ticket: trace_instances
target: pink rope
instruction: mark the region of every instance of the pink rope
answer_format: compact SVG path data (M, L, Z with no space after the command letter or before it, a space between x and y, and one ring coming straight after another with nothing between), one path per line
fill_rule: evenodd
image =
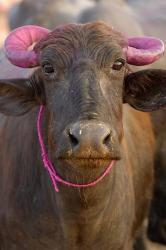
M63 180L61 177L59 177L54 168L50 160L46 151L46 146L45 148L44 142L42 137L41 128L41 121L44 110L44 106L41 105L40 108L38 115L37 124L37 129L38 135L41 151L42 160L45 168L46 168L49 174L53 185L56 192L59 192L58 185L57 187L57 182L58 182L71 187L82 188L90 187L94 186L100 182L104 177L108 175L112 168L115 162L116 161L111 161L111 163L101 176L95 180L89 183L85 184L77 184Z

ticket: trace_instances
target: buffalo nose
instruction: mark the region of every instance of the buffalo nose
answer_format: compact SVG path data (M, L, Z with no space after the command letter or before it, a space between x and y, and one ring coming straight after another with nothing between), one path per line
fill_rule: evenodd
M72 124L68 130L68 134L71 146L74 153L86 155L88 154L88 151L92 158L94 153L95 156L100 155L104 156L108 153L111 139L111 131L109 127L109 126L102 122L88 121L86 122L78 122L74 124Z

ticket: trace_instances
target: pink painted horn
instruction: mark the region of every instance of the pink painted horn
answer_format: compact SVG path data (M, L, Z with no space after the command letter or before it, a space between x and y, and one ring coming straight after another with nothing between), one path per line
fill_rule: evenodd
M128 47L124 49L126 55L127 61L129 64L134 65L141 66L150 64L154 62L160 58L164 53L165 47L163 42L159 39L152 37L132 37L128 39Z
M32 46L39 41L47 36L50 31L50 30L37 26L32 25L28 25L26 26L20 27L12 31L8 36L5 41L4 47L5 51L5 53L10 62L15 65L21 67L25 68L29 68L34 67L38 65L38 56L33 49Z
M28 25L28 26L24 26L16 29L10 33L5 42L5 49L6 55L12 64L17 65L17 66L26 68L30 67L34 67L38 65L38 56L31 46L38 42L42 39L46 37L50 31L50 30L38 26ZM132 37L128 39L128 46L124 50L127 60L129 64L141 66L142 65L146 65L152 63L157 60L163 55L164 51L164 43L159 39L151 37Z

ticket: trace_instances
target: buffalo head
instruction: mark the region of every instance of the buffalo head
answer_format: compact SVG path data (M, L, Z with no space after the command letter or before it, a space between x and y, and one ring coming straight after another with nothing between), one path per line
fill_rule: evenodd
M118 32L111 27L101 22L83 24L73 24L59 27L51 32L43 28L34 26L27 26L17 29L10 34L6 40L5 45L6 54L9 60L14 64L20 67L31 67L38 66L33 75L28 79L1 80L0 85L0 112L9 115L22 115L39 105L44 105L45 107L42 125L45 143L51 160L58 170L59 174L73 180L73 176L68 176L68 170L72 168L74 171L84 173L93 170L94 176L98 176L110 163L113 160L119 160L121 157L121 143L123 136L123 130L122 117L123 115L122 104L127 103L139 110L146 111L154 110L166 104L166 71L162 70L146 70L134 73L130 72L128 64L143 65L149 64L160 58L164 51L164 47L162 41L154 38L128 38Z

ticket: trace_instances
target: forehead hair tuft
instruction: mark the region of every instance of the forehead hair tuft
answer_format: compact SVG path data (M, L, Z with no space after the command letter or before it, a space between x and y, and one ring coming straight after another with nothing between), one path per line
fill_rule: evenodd
M122 48L127 46L127 38L121 33L115 30L110 26L112 25L107 25L106 23L99 21L101 22L95 22L84 24L73 24L61 25L51 32L50 32L46 38L41 40L40 42L36 44L35 48L36 52L41 50L45 47L49 45L61 42L63 43L65 40L73 44L73 46L80 45L84 46L82 45L88 46L89 42L92 41L93 43L106 42L111 41L122 47Z
M116 57L120 57L123 53L122 48L127 46L127 39L122 34L103 22L92 22L94 23L80 24L70 24L62 26L57 27L56 29L49 33L49 35L38 43L35 48L36 52L38 53L42 60L47 61L55 62L60 67L70 68L73 63L83 59L89 59L95 62L98 67L106 67L110 65L111 61L115 59Z

